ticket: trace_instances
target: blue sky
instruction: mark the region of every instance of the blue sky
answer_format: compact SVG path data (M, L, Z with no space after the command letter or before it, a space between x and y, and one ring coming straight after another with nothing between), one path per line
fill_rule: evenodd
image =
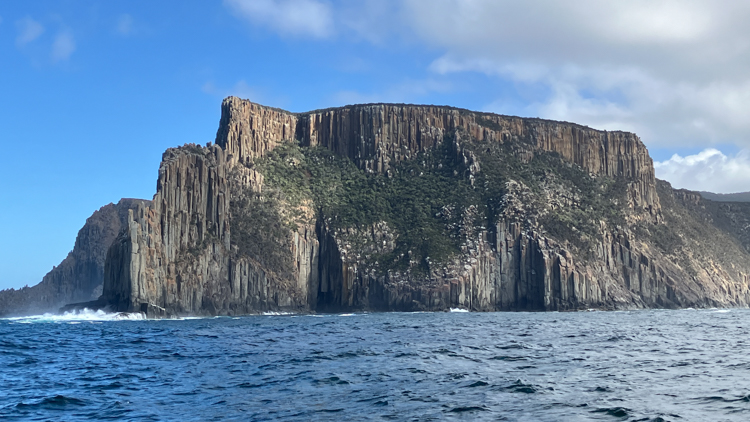
M727 192L750 190L750 125L747 108L750 97L749 31L745 28L750 8L740 2L664 1L600 2L583 0L575 2L478 0L332 1L325 0L127 1L37 1L0 3L0 138L6 159L0 170L0 216L4 224L4 241L0 245L0 288L34 285L71 250L78 230L95 209L124 197L152 198L162 152L170 146L214 141L223 96L234 95L293 111L375 101L440 104L498 113L573 121L602 129L636 131L659 163L656 173L681 187Z

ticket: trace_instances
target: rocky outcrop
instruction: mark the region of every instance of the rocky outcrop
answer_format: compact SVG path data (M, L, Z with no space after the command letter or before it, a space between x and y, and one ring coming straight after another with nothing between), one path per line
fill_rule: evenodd
M604 309L695 306L744 306L748 304L748 255L741 242L716 224L708 235L725 236L729 255L703 249L702 234L683 224L707 218L690 209L703 201L700 196L658 187L649 153L634 133L600 131L570 123L494 115L446 107L381 104L360 105L296 114L231 97L224 100L219 130L212 146L185 145L165 152L153 203L130 211L125 229L108 250L103 299L117 311L142 311L154 316L189 314L241 314L270 311L417 310L443 310L456 307L480 311ZM399 163L413 161L449 141L456 161L455 177L466 177L475 190L490 187L474 185L487 170L476 145L506 145L520 163L561 160L579 173L541 167L525 181L512 175L498 191L503 195L488 227L474 225L477 209L461 206L460 251L445 262L411 260L411 251L396 258L408 261L407 268L384 269L382 259L394 253L400 234L387 220L364 226L335 227L310 198L270 200L275 191L257 165L277 147L291 141L305 147L322 147L351 160L364 174L394 177ZM568 209L587 214L579 185L584 182L598 191L622 183L624 196L596 200L625 217L620 221L605 216L593 218L593 227L580 228L571 220L549 218ZM686 238L692 241L675 247L665 240ZM717 221L741 221L724 213ZM564 180L572 175L586 180ZM264 227L254 231L252 221ZM290 169L299 164L290 158Z
M360 168L370 172L386 172L393 162L410 159L440 143L446 134L461 128L474 139L496 142L527 143L537 150L554 152L595 175L628 178L631 182L631 200L636 206L644 208L654 215L658 215L659 207L658 197L655 192L655 174L652 161L645 146L634 133L601 131L570 123L472 112L449 107L384 104L357 105L298 114L266 107L230 96L222 103L222 116L216 142L237 160L245 161L262 156L284 140L296 139L304 146L323 146L354 161Z
M506 215L495 228L495 236L490 236L490 231L481 231L474 241L466 242L464 258L433 272L416 284L407 274L388 274L380 276L361 268L361 260L347 257L352 245L340 240L345 237L323 232L321 250L322 268L318 310L354 310L358 309L415 311L460 308L478 311L558 311L588 309L615 309L746 306L750 301L747 261L738 260L742 255L735 240L715 229L711 235L735 253L734 260L717 260L716 256L726 253L691 256L690 260L676 259L675 255L690 254L691 248L665 253L626 229L606 232L597 243L592 257L576 256L569 247L543 233L543 228L530 222L531 213L512 214L522 209L516 201L522 196L518 186L508 192ZM383 230L372 233L373 244L378 244L383 236ZM693 248L698 248L707 241L701 238ZM678 192L677 197L686 197Z
M746 203L750 202L750 192L742 192L726 194L708 192L704 191L700 191L699 194L704 198L712 201L719 202L737 202Z
M93 213L78 233L73 249L61 263L46 274L40 283L34 286L0 291L0 316L16 316L54 312L67 303L95 300L101 295L105 260L108 248L126 223L129 211L149 202L133 199L122 199L116 204L108 204Z
M239 257L231 250L229 222L230 194L229 168L224 150L216 145L205 147L189 145L181 148L166 150L160 167L156 193L150 206L141 206L129 213L126 229L114 242L108 253L105 269L104 300L114 311L142 311L159 316L179 314L242 314L271 310L307 310L307 286L314 269L316 242L305 227L295 233L293 247L298 279L291 281L283 278L249 258ZM236 178L237 183L250 183L254 179L246 174Z

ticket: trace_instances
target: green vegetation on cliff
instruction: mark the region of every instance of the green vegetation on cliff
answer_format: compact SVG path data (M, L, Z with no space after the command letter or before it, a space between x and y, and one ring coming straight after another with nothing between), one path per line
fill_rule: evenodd
M637 238L651 243L668 256L689 275L696 277L700 262L716 261L726 268L734 268L736 262L743 262L744 251L750 250L747 231L749 219L750 203L724 203L701 199L700 193L683 190L674 190L668 182L658 180L656 185L663 211L663 221L658 224L643 222L635 226L634 231Z
M254 192L250 188L239 189L236 183L230 204L232 231L231 241L239 255L251 258L265 267L287 278L291 277L293 258L289 247L290 237L290 228L281 214L282 204L277 195L272 191L264 195Z
M607 177L593 177L580 167L565 161L555 152L533 152L523 144L500 143L488 141L473 141L466 146L476 155L481 168L474 186L484 189L482 197L487 207L487 218L489 227L494 226L503 209L502 199L506 192L506 183L511 179L524 184L533 194L528 197L530 208L537 211L539 222L553 238L569 241L583 252L589 252L595 238L599 236L600 221L615 226L624 224L623 206L627 187L626 180ZM524 156L530 157L523 161Z
M502 214L508 182L512 180L522 183L532 192L526 199L532 209L548 211L537 214L538 222L554 237L565 240L586 251L599 232L600 220L614 226L623 222L622 203L626 186L624 182L604 177L593 177L579 167L565 162L557 154L535 152L527 162L518 158L524 155L509 144L476 141L462 142L464 150L460 150L451 133L437 148L394 164L386 174L371 174L359 169L351 160L319 147L301 147L292 141L281 145L253 164L264 176L264 197L258 197L252 205L264 210L280 201L289 204L291 209L311 204L316 218L321 219L333 230L357 229L362 231L379 222L386 222L397 234L394 250L385 256L376 257L383 263L380 270L395 269L429 270L431 264L445 262L460 253L462 244L485 228L493 229ZM262 216L273 229L266 233L247 233L253 238L283 233L281 214L266 213ZM293 228L294 221L300 221L301 212L287 219L287 228ZM564 197L569 202L550 207L550 199ZM235 201L238 206L251 206ZM471 169L472 161L479 165Z
M386 268L404 269L410 260L418 262L423 269L427 269L428 260L440 263L459 251L461 237L459 231L460 219L467 208L480 202L480 196L465 177L455 177L454 170L460 167L445 142L443 147L396 165L390 175L372 175L358 169L351 160L337 155L324 148L308 148L288 143L275 149L264 159L256 163L265 177L265 183L272 189L278 190L292 206L300 205L306 200L312 200L317 216L325 220L331 229L365 228L381 221L388 223L398 234L395 250L388 257L382 257L383 262L394 263ZM450 213L447 209L462 210Z

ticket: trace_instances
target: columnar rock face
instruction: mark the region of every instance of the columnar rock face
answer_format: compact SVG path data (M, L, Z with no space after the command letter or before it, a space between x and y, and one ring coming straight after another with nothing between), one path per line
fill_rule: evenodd
M127 228L113 244L108 254L105 269L104 300L116 311L143 311L157 316L180 314L243 314L258 311L286 309L306 309L308 279L314 268L315 242L304 228L295 234L293 247L299 276L296 284L271 273L251 260L235 256L231 251L229 220L230 196L228 167L225 150L216 145L204 148L195 144L176 149L170 149L165 152L159 172L157 191L150 206L142 206L130 212ZM252 177L244 177L239 180L253 181Z
M9 289L0 292L0 316L37 314L47 312L55 312L66 303L88 301L97 299L102 291L103 274L106 255L108 249L128 219L128 211L149 202L135 199L122 199L116 204L108 204L93 213L78 233L73 249L64 260L47 274L39 284L17 290Z
M593 258L581 259L559 242L543 234L541 228L529 226L526 215L508 216L495 227L495 242L488 242L489 232L483 231L468 246L467 258L434 273L420 283L413 283L401 274L378 276L360 270L356 259L348 260L342 251L347 249L345 242L335 243L336 236L326 232L321 238L321 267L326 269L321 275L321 293L318 300L319 309L328 310L355 309L390 310L444 310L450 308L461 308L479 311L570 310L591 308L620 309L664 307L746 306L750 301L750 291L746 274L741 272L715 274L712 263L698 262L704 269L698 275L689 275L669 257L641 242L631 242L632 234L608 233L599 241ZM749 267L743 263L744 272Z
M234 97L229 97L222 102L222 114L216 139L216 143L221 146L232 161L240 160L244 162L255 157L262 157L267 152L283 141L295 139L297 129L298 117L286 111L262 106L248 101L244 101Z
M477 140L500 142L528 143L538 150L555 152L593 174L628 178L632 184L631 198L635 205L645 208L657 215L659 210L658 197L655 192L655 174L652 161L645 146L635 134L624 132L605 132L570 123L479 113L447 107L382 104L358 105L300 114L295 114L262 106L230 96L222 103L222 116L216 142L237 160L245 160L261 156L284 140L297 139L302 145L322 146L351 159L361 168L371 172L386 172L392 162L409 159L441 142L446 134L460 128Z
M705 238L689 243L679 240L697 236L695 227L681 223L707 217L689 209L701 201L657 185L651 158L638 137L630 133L600 131L569 123L501 116L443 107L381 104L361 105L295 114L231 97L224 100L215 146L188 145L165 152L152 205L132 210L125 229L109 250L105 271L104 298L117 311L142 311L155 316L183 314L237 314L269 311L418 310L444 310L455 307L481 311L746 305L750 299L747 276L750 270L747 251L726 229L717 228L709 235L721 237L728 252L721 255L701 248ZM535 155L552 153L596 178L624 181L626 203L618 203L627 217L620 226L601 222L587 252L546 229L544 216L576 202L566 193L553 189L534 194L522 182L511 180L503 188L502 209L493 226L469 228L459 255L422 273L400 270L380 271L363 256L392 253L398 233L385 221L364 227L334 228L309 205L293 205L281 201L270 213L289 220L300 208L313 219L299 217L289 229L288 242L279 244L281 255L289 259L282 269L238 249L231 209L240 192L254 192L262 199L267 182L255 163L287 140L308 147L323 147L352 160L359 169L370 174L391 175L399 162L411 160L443 143L449 137L472 182L482 172L483 163L460 143L487 142L512 146L523 161L533 160ZM550 183L565 186L554 173ZM735 214L720 221L742 221Z

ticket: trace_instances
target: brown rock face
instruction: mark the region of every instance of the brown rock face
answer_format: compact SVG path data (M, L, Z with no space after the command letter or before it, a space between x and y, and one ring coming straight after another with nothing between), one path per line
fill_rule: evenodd
M652 161L645 146L635 134L624 132L605 132L570 123L478 113L447 107L382 104L358 105L300 114L295 114L262 106L230 96L222 103L222 116L216 142L236 160L244 161L262 156L284 140L296 139L304 146L323 146L354 161L360 168L370 172L385 173L393 162L413 158L420 152L427 151L442 141L446 133L461 129L477 140L489 140L495 142L527 143L537 150L555 152L593 174L614 177L625 177L631 181L631 199L636 206L647 209L655 215L659 212L658 197L655 192L655 174Z
M55 312L63 305L68 303L89 301L97 299L102 291L104 267L107 250L122 228L127 223L128 211L149 202L135 199L122 199L116 204L108 204L93 213L78 233L74 248L62 262L45 275L42 281L37 285L16 290L12 289L0 291L0 316L16 316Z
M310 235L303 230L294 237L294 250L299 277L296 283L285 280L267 271L251 260L237 257L231 250L228 214L230 206L229 168L224 150L216 145L204 148L195 145L165 151L159 173L157 192L150 206L144 206L130 212L127 229L113 244L108 253L105 268L104 299L117 311L143 311L156 315L189 314L243 314L267 310L294 309L305 309L307 284L315 247ZM246 175L240 179L250 184L253 178Z
M495 115L443 107L382 104L350 106L295 115L231 97L224 100L215 146L188 145L165 152L153 204L130 212L126 229L110 247L105 267L104 298L118 311L143 311L154 316L182 314L239 314L269 311L414 310L444 310L454 307L483 311L745 305L749 302L747 253L738 240L718 225L710 236L725 236L734 260L720 259L714 251L699 251L705 239L673 248L665 239L703 236L678 222L703 218L690 208L702 199L657 186L651 157L636 135L624 132L605 132L569 123ZM449 137L472 179L481 174L484 163L461 145L478 141L512 146L521 160L527 163L537 155L552 153L593 177L624 181L625 203L618 203L627 217L620 226L601 222L587 254L561 236L548 233L543 217L565 207L575 207L575 196L553 187L534 194L522 183L511 179L504 188L503 210L491 228L475 227L466 238L457 257L420 275L409 271L377 271L361 257L391 252L397 235L385 220L368 228L335 229L305 204L300 208L314 220L299 219L283 241L260 239L273 250L278 247L280 267L258 255L244 253L233 236L263 236L263 230L243 232L233 225L232 208L247 191L263 197L265 179L254 163L287 140L303 146L324 147L353 161L359 169L370 174L391 175L397 163L413 159L443 143ZM282 202L274 206L259 199L256 203L259 225L280 221L300 210ZM743 220L735 214L723 213L722 222ZM564 188L558 176L552 175L550 184ZM677 256L691 256L689 263Z

